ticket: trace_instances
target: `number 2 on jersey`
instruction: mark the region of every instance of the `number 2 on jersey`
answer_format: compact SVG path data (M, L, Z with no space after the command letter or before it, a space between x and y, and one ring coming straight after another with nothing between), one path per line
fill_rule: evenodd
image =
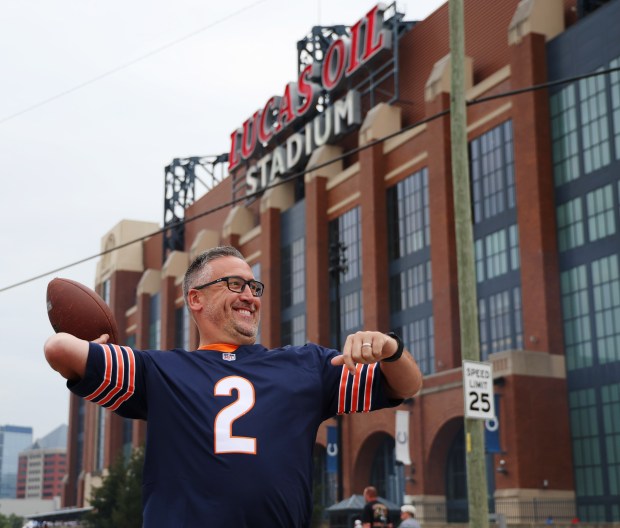
M238 376L230 376L220 380L215 384L214 391L215 396L231 396L233 388L237 391L237 400L222 409L215 418L214 429L214 450L215 454L230 453L237 453L256 454L256 438L237 436L232 435L233 422L253 408L255 401L255 393L253 384L246 379Z

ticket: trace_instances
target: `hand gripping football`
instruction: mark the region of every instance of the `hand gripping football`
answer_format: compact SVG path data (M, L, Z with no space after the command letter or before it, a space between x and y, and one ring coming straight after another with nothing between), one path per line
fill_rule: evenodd
M80 283L69 279L55 278L47 286L47 309L50 322L55 332L66 332L84 340L93 341L105 333L109 334L109 343L118 343L118 330L114 315L102 298L94 291Z

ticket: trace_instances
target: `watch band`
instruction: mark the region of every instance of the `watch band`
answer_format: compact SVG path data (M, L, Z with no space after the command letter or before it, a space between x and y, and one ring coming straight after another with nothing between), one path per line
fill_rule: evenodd
M395 339L398 345L397 350L391 357L385 358L380 361L384 362L393 362L398 360L402 356L404 349L404 344L402 340L398 335L393 332L388 332L386 335Z

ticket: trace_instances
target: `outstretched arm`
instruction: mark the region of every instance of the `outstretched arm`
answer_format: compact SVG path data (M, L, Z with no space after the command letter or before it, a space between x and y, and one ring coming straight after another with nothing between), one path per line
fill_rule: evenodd
M89 342L66 333L58 333L48 338L44 346L44 354L50 366L68 380L77 380L84 376L88 354L89 346ZM104 334L94 342L103 343L107 342L108 338L108 334Z
M373 331L360 331L348 336L344 346L342 355L332 358L332 365L345 365L354 374L357 363L366 364L375 363L391 357L397 352L398 342L393 338L381 332ZM410 353L405 349L401 357L394 362L380 362L381 369L388 387L388 396L397 399L407 399L418 393L422 386L422 375L417 364Z

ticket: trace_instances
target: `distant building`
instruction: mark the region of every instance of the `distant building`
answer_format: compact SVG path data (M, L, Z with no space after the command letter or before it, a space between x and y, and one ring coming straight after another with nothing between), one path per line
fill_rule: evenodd
M44 449L51 448L61 448L66 449L67 443L68 426L66 424L62 424L52 431L40 439L36 440L35 444L38 444L40 448Z
M17 499L51 499L62 496L62 483L66 473L66 460L67 426L63 424L41 439L37 440L27 449L19 453L19 458L17 484Z
M9 425L0 426L0 498L16 498L17 479L18 467L18 458L20 451L29 447L32 443L33 432L32 427L25 427Z

